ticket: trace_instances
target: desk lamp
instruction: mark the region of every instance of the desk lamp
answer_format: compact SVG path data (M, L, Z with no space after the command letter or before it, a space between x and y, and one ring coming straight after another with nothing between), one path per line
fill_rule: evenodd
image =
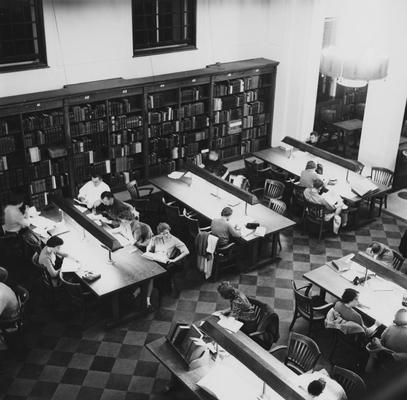
M100 246L105 249L108 250L108 261L110 264L114 264L114 261L111 256L112 252L111 249L106 246L102 244Z

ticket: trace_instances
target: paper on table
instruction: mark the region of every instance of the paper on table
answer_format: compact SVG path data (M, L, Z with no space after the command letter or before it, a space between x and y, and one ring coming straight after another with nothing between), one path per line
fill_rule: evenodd
M254 233L255 237L256 236L264 237L266 232L266 228L262 226L258 226L260 227L257 227Z
M42 216L38 216L30 218L30 223L35 226L35 227L40 228L47 230L55 227L55 222L54 222L51 220Z
M50 235L48 233L45 229L37 227L35 227L34 229L33 227L33 232L44 238L49 238Z
M142 256L147 259L163 263L165 264L168 260L168 259L165 255L161 253L157 253L145 252Z
M61 272L65 273L72 272L77 272L80 267L81 266L77 263L73 261L68 259L64 259L64 260L61 267Z
M342 277L351 282L357 277L361 278L364 277L365 273L361 273L353 270L348 270L342 273L341 274Z
M184 174L184 172L174 171L169 174L168 175L169 178L174 179L180 179Z
M228 317L223 315L218 317L221 319L219 319L218 324L224 328L234 333L236 333L243 325L243 323L237 320L233 317Z
M79 211L83 213L87 211L87 208L82 206L76 205L74 205L75 208L79 210Z

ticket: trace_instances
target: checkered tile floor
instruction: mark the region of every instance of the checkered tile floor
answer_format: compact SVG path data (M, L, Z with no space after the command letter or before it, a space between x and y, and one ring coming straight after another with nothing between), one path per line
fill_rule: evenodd
M167 334L172 320L196 321L228 305L216 293L217 283L206 282L182 291L178 300L164 296L161 308L156 312L108 331L101 323L84 331L68 318L50 313L32 313L28 318L25 335L27 349L16 356L8 352L0 352L0 399L119 399L150 400L171 399L170 395L161 394L168 381L169 374L144 347L145 344ZM397 248L402 234L407 226L406 222L384 214L373 223L355 232L344 233L339 236L328 236L320 241L303 233L297 228L281 235L283 249L278 262L246 274L225 277L236 283L245 293L270 304L280 316L281 343L286 343L288 334L288 326L292 317L293 299L290 283L291 279L301 280L304 272L321 265L327 261L365 248L373 239Z

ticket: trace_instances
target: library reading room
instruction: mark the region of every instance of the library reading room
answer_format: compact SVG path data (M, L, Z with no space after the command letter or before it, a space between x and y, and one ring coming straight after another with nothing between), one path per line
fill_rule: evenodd
M407 0L0 0L0 400L407 400L407 146L407 44Z

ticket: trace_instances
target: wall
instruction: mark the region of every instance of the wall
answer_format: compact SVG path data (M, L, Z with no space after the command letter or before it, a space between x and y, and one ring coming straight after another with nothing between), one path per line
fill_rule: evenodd
M12 73L0 74L0 96L6 96L59 88L67 84L119 77L128 78L141 77L199 68L216 62L231 61L265 56L267 44L264 39L268 37L268 10L272 2L265 0L197 0L197 50L134 58L132 56L131 0L43 0L48 63L49 68Z

